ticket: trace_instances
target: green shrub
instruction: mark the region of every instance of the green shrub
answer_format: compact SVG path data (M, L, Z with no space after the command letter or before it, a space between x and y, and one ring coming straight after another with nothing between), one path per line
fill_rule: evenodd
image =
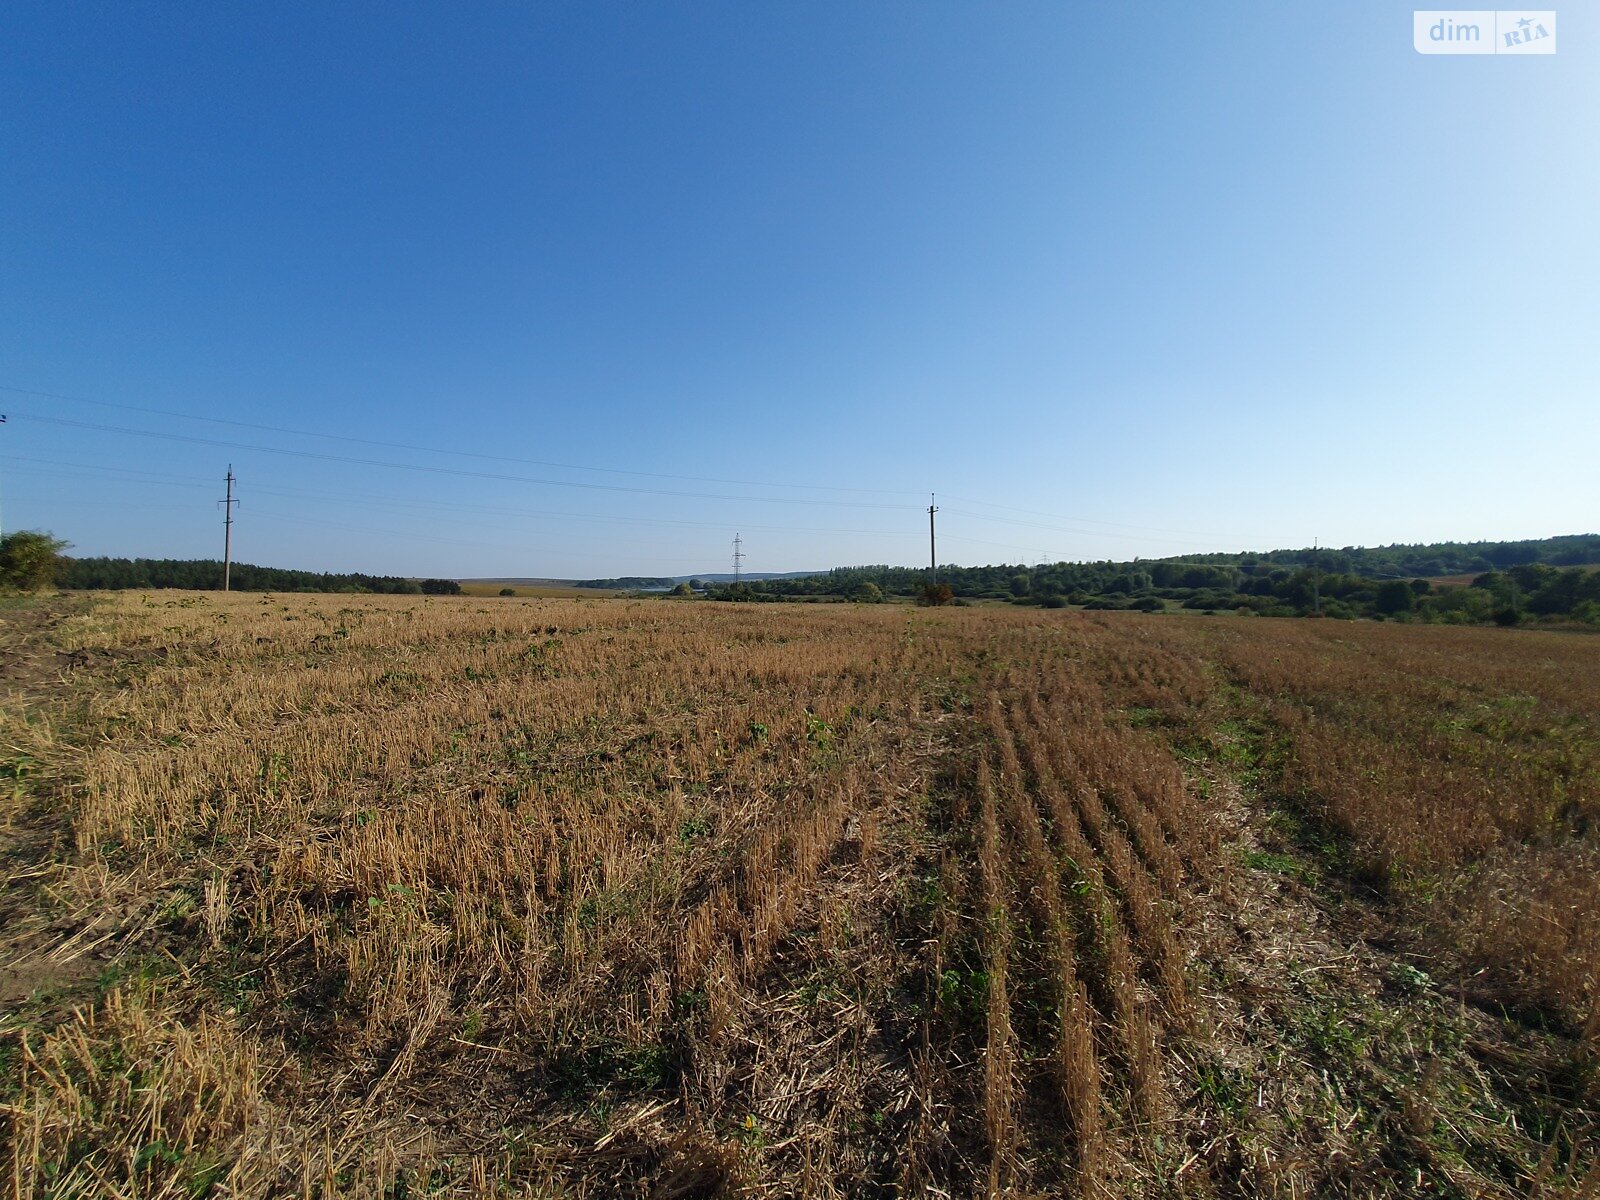
M8 588L31 591L50 586L62 564L61 552L70 544L47 533L35 531L17 531L0 539L0 584Z

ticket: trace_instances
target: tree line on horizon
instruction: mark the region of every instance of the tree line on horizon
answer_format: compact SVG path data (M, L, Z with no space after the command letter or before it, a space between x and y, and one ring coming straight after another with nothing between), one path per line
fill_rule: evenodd
M675 586L668 577L621 577L608 583L728 600L845 600L869 602L910 597L932 604L994 601L1045 606L1158 611L1172 607L1278 616L1374 617L1462 623L1514 623L1528 617L1571 618L1600 626L1600 570L1600 534L1505 542L1442 543L1214 554L1151 560L940 567L936 586L925 569L882 565L843 567L812 575L749 580L733 584L693 581ZM48 534L22 530L0 539L0 583L17 589L53 584L68 589L221 589L224 565L218 560L71 558L60 553L67 545ZM460 581L297 570L234 563L230 583L239 591L457 595ZM1475 575L1470 587L1436 586L1429 578Z
M570 581L572 587L600 590L669 590L678 584L677 577L621 576L620 577L600 578ZM700 580L692 580L691 584L701 584Z
M1600 563L1600 535L1573 535L1515 542L1448 543L1200 555L1178 559L940 567L934 589L927 569L881 565L838 568L818 575L710 586L706 593L713 599L778 600L834 598L868 602L912 596L925 603L996 601L1044 606L1159 611L1175 606L1203 611L1237 611L1269 616L1389 617L1454 623L1515 622L1526 616L1569 617L1600 625L1600 573L1586 568ZM1435 586L1428 578L1476 575L1471 587Z
M190 560L95 557L78 559L63 558L54 576L57 587L79 590L162 589L221 590L223 583L223 563L219 560ZM459 581L443 579L418 579L357 573L331 573L269 567L237 562L231 565L228 578L232 590L247 591L456 595L462 591Z

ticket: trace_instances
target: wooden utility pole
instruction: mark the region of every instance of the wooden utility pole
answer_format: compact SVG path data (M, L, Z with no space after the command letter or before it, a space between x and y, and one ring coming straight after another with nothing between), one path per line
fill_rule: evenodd
M927 511L929 516L930 534L930 583L937 586L937 566L934 515L938 510L933 502L934 494L930 492L930 504Z
M1312 576L1314 607L1314 614L1320 616L1320 553L1319 538L1314 538Z
M239 502L232 497L235 478L229 463L226 479L226 498L218 503L224 507L225 515L225 523L224 591L230 591L231 575L231 531L233 506Z

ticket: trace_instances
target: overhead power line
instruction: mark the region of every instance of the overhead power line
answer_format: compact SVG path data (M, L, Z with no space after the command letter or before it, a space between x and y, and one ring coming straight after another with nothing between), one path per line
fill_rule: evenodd
M181 433L139 428L39 414L12 413L21 420L171 442L227 448L325 462L337 462L390 470L594 491L747 504L754 503L908 512L911 506L879 501L717 493L520 475L419 462L406 462ZM907 496L913 493L893 490L708 477L556 462L390 441L228 419L0 384L1 392L242 429L425 454L643 478L709 483L725 486L794 489L841 494ZM960 509L948 511L949 515L1081 537L1090 536L1172 544L1174 534L1188 534L1208 541L1178 543L1206 547L1226 540L1249 541L1189 530L1176 530L1039 511L970 498L951 497L959 502L1018 516ZM711 528L719 523L495 508L395 501L394 506L590 521ZM785 532L892 537L916 536L907 531L744 526ZM60 463L66 467L172 480L184 486L197 486L176 477L129 469ZM1033 555L1037 550L948 532L946 536L968 543ZM259 488L255 494L312 499L314 494ZM380 509L385 506L366 497L332 498ZM51 463L51 459L15 460Z
M909 496L917 493L906 490L851 487L766 480L744 480L635 470L525 458L374 439L248 422L22 388L0 384L1 392L72 402L119 410L293 436L301 436L385 448L447 455L488 461L628 476L717 484L729 486L752 486L862 494Z
M950 514L1019 527L1035 529L1078 537L1087 536L1172 544L1175 540L1180 544L1194 546L1205 546L1214 542L1194 542L1186 539L1115 531L1087 529L1070 529L1062 526L995 516L963 510L945 510Z
M748 480L626 469L451 449L239 420L1 384L0 392L29 396L235 428L461 458L632 477L711 483L725 486L762 487L862 495L911 496L911 491L761 480ZM895 510L900 505L778 497L739 496L651 489L464 471L418 464L389 462L147 430L134 430L91 422L75 422L76 426L147 437L406 470L424 471L556 486L621 491L686 498L801 504L816 503L840 507L876 507ZM1203 531L1157 527L1016 507L974 498L948 496L959 502L1075 526L1101 527L1110 530L1207 538L1207 542L1188 542L1191 546L1210 544L1210 540L1253 540ZM953 515L1075 535L1096 532L1092 529L1070 528L1019 521L986 513L951 510ZM75 424L66 418L31 415L27 419L59 424ZM1133 540L1154 541L1167 539L1120 534ZM981 543L1010 549L999 543Z
M1218 540L1225 540L1232 535L1223 535L1212 532L1167 528L1108 521L1095 518L1051 513L999 504L993 502L947 495L947 499L953 499L960 503L974 504L984 507L1071 524L1103 526L1113 530L1131 530L1154 533L1186 535ZM1002 522L1006 519L985 514L968 513L980 519ZM1063 530L1063 532L1084 532L1088 531Z
M909 505L784 497L743 496L670 490L541 478L413 463L403 463L180 434L159 432L34 414L14 414L28 421L185 443L251 451L318 461L335 462L440 475L609 492L737 502L908 511Z
M656 527L724 529L724 523L659 517L624 516L466 504L449 501L383 499L330 492L256 486L254 496L314 501L392 512L411 511L440 512ZM150 486L206 490L211 486L193 478L127 468L8 454L0 456L0 461L36 465L12 468L14 473L29 472L59 478L92 478L98 473L116 478L131 477ZM831 536L850 535L911 540L921 536L911 528L899 530L747 524L742 527L767 532ZM1035 548L947 531L944 539L1032 556L1034 562L1044 562L1050 557ZM65 468L58 471L40 471L39 466ZM258 506L258 519L268 514ZM333 528L356 528L348 525L329 526Z
M78 463L20 455L2 454L0 459L9 463L21 463L38 464L66 468L75 471L98 472L111 474L135 476L157 481L170 482L184 486L208 488L212 485L202 483L192 477L145 471L122 467L112 467L98 464ZM59 475L61 472L41 472L50 475Z
M533 510L490 505L465 504L448 501L385 499L319 491L266 487L255 487L252 495L361 507L384 512L419 511L620 524L647 527L671 527L709 529L725 529L725 523L668 518L576 513L556 510ZM94 478L100 473L114 478L137 477L131 481L153 486L206 490L211 486L191 478L124 468L15 455L0 455L0 462L38 464L66 469L50 471L39 470L37 466L13 468L54 478ZM893 530L781 525L745 525L759 531L837 536L852 535L915 540L919 535L912 529Z

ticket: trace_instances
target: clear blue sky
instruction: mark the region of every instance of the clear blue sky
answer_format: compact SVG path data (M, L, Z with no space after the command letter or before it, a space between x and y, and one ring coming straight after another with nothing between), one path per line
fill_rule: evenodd
M84 554L220 556L222 474L231 460L240 482L236 558L270 565L457 576L725 571L731 538L742 531L752 571L925 560L927 492L940 493L940 560L967 563L1164 555L1278 546L1541 536L1600 528L1600 22L1592 5L1562 8L1555 57L1420 57L1411 46L1411 7L1393 3L1049 4L24 4L0 7L0 385L49 395L0 392L0 499L4 526L52 529ZM395 444L390 447L205 422L203 417Z

